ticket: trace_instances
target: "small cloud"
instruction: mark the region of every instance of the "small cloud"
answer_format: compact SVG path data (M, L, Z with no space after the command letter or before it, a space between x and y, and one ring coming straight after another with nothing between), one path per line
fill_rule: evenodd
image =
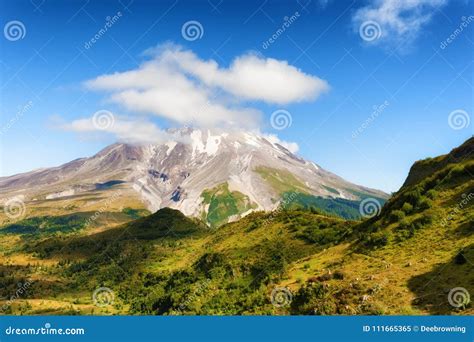
M293 153L297 153L299 149L299 145L295 142L288 142L280 139L277 135L271 134L263 134L262 136L266 139L272 143L281 145L282 146L288 150Z
M69 123L65 123L59 118L55 119L51 118L51 122L55 122L54 127L62 130L93 135L102 132L112 135L120 142L134 145L161 144L172 141L180 142L185 144L190 143L189 137L180 133L180 130L172 129L168 131L160 128L153 123L144 119L138 120L121 117L104 110L96 113L91 117L79 119L73 121ZM298 143L281 140L276 134L268 134L262 133L257 130L255 132L272 143L281 145L292 153L297 153L299 149ZM219 128L213 131L217 134L223 133Z
M409 48L419 35L423 27L427 25L431 20L437 8L444 6L449 0L371 0L368 5L357 10L354 15L353 19L354 29L360 34L361 38L370 44L375 45L379 45L384 44L401 48L402 49Z
M191 51L172 44L167 44L146 51L145 55L152 57L136 69L123 72L103 75L86 82L86 86L91 89L109 92L109 100L123 106L130 111L151 114L185 125L191 124L203 127L229 127L258 128L262 112L247 105L251 100L274 104L285 104L313 100L330 88L327 82L313 75L307 74L285 61L262 57L252 54L245 54L234 59L229 67L221 67L215 60L203 60Z
M62 124L59 128L80 133L85 133L104 132L115 136L118 141L131 144L157 144L164 143L171 140L179 140L179 137L161 129L151 122L144 120L133 120L117 117L116 115L108 116L103 115L102 119L96 116L75 120L70 123Z

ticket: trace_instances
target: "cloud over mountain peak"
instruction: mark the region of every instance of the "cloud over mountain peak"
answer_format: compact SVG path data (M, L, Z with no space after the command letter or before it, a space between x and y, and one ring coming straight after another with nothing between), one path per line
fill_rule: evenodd
M307 74L285 61L264 57L251 53L246 53L235 58L227 67L219 65L215 60L205 60L200 58L193 52L175 44L168 43L146 50L145 55L149 58L135 69L101 75L84 83L88 89L107 93L107 99L123 108L129 113L126 119L115 117L115 125L101 130L116 135L119 140L137 142L143 135L145 144L150 142L150 135L159 137L166 136L160 128L153 123L153 117L164 119L177 126L188 125L199 127L256 130L260 129L263 113L254 107L249 102L283 105L314 100L329 89L328 82L316 76ZM92 118L82 118L64 126L68 130L83 132L96 130ZM136 127L142 133L136 134L132 132Z

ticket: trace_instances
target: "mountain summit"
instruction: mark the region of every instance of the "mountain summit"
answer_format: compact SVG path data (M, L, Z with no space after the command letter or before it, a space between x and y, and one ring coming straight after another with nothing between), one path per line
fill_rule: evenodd
M271 211L282 205L299 205L316 207L349 218L357 218L359 201L368 197L378 198L382 201L388 197L385 193L353 184L292 153L273 137L247 132L232 132L218 133L208 130L185 128L172 131L177 139L163 144L138 146L119 143L108 146L92 157L77 159L58 167L43 169L13 176L0 178L0 186L3 196L21 196L27 201L51 200L80 195L92 191L111 194L111 190L122 189L121 195L137 196L149 210L154 211L166 207L178 209L186 215L202 218L210 225L215 226L240 218L255 210Z

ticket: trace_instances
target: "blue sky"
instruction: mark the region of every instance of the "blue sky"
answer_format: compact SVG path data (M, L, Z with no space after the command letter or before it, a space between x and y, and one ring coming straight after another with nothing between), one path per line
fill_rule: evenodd
M214 63L220 72L216 82L229 96L211 93L210 100L218 96L224 106L243 109L246 114L259 113L258 130L278 135L281 140L298 143L300 155L355 183L388 191L396 191L403 182L412 163L419 159L445 153L473 135L473 89L474 13L472 1L426 0L411 1L413 7L389 0L347 1L182 1L141 1L137 0L105 1L1 1L0 18L4 30L0 45L1 100L0 119L1 177L41 167L56 166L76 158L94 154L121 136L103 131L89 132L81 125L99 110L107 110L117 115L115 124L126 132L128 126L119 126L122 117L135 128L134 120L144 124L143 135L156 132L149 127L169 128L181 125L184 121L163 114L154 102L138 111L113 89L116 75L101 89L84 84L103 75L141 70L143 63L160 57L163 49L188 53L205 66ZM236 81L240 68L232 68L236 58L261 65L265 61L274 61L288 79L281 82L267 82L268 87L257 87L254 97L241 88L252 81ZM271 114L281 109L291 117L291 126L276 130L271 121ZM182 27L191 20L199 23L197 39L183 36ZM94 43L90 40L115 16L113 23ZM265 72L257 68L256 78L265 83ZM19 21L20 35L8 30ZM291 92L294 96L280 102ZM187 99L184 92L178 102Z

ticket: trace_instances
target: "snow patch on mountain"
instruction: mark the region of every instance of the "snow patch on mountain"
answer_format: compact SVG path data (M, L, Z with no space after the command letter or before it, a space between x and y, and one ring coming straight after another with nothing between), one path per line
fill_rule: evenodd
M58 167L38 170L23 174L0 178L0 187L2 194L18 194L20 189L29 194L29 198L52 198L59 196L78 195L82 192L94 189L94 184L115 180L122 181L121 187L127 187L136 194L152 212L164 207L169 207L180 210L186 215L199 217L208 210L208 205L204 203L202 195L205 191L226 183L230 192L239 192L252 203L253 210L274 210L280 204L281 194L274 184L264 178L256 169L262 167L291 174L294 179L305 187L307 194L330 198L358 199L357 193L368 195L384 197L385 193L353 184L294 154L288 145L274 137L254 132L231 131L227 132L185 128L169 132L177 139L163 144L138 146L123 144L115 144L107 147L92 157L77 159Z

